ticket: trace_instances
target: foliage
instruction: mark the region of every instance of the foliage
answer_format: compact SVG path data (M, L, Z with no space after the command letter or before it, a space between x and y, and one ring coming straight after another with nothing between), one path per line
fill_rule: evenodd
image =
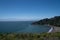
M47 24L56 26L60 27L60 16L55 16L55 17L48 19L49 18L43 19L41 20L33 23L31 24L38 25L47 25Z
M10 34L4 33L0 33L0 40L50 40L52 38L52 40L53 40L53 38L59 40L60 38L60 32L55 32L57 33L41 33L39 34L35 33L37 34L27 33L29 34L25 33L27 34L15 33L8 33Z

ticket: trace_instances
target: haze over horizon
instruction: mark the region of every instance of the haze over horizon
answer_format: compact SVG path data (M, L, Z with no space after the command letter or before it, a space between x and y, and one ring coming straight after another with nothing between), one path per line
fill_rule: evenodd
M26 21L35 20L39 20L45 18L50 18L56 16L60 16L60 0L0 0L0 21Z

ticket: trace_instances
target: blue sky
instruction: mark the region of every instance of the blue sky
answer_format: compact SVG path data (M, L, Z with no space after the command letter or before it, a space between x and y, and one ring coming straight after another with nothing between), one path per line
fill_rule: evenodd
M32 20L37 20L45 18L48 18L56 16L60 16L60 0L0 0L0 21L19 21Z

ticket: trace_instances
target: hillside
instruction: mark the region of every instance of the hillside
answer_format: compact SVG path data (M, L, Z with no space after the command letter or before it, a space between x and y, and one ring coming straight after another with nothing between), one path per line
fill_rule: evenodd
M51 25L60 27L60 16L56 16L52 18L46 18L38 21L31 23L34 25L49 25L47 24Z
M26 33L28 34L15 33L0 33L0 40L60 40L60 32L55 32L57 33L46 33L34 34L28 33L30 34Z

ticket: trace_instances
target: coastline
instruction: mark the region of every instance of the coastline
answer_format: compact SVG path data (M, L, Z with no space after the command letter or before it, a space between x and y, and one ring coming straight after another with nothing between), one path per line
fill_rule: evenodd
M51 27L49 31L46 33L51 33L60 32L60 27L49 25L47 26Z
M53 31L53 27L51 27L49 31L46 33L51 33Z

